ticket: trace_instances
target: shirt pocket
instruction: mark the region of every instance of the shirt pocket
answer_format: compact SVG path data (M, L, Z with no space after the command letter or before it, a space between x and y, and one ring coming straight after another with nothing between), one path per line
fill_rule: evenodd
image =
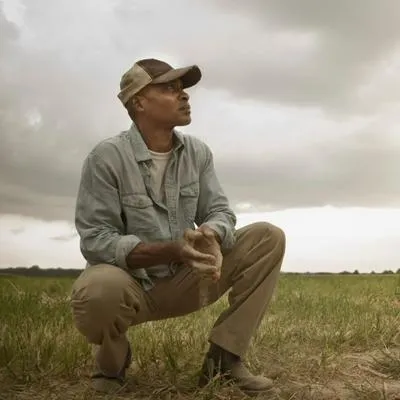
M122 196L121 200L123 211L126 217L127 233L132 234L144 232L154 232L158 230L157 217L152 199L145 194L127 194Z
M180 204L183 215L185 220L191 224L194 222L197 211L197 208L199 196L199 182L195 182L185 185L180 188Z

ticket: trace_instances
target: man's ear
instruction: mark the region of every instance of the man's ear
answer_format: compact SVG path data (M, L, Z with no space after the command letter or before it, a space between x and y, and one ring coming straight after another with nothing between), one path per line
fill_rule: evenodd
M142 97L138 95L133 97L132 102L133 109L137 111L143 111L144 107L143 106L143 99Z

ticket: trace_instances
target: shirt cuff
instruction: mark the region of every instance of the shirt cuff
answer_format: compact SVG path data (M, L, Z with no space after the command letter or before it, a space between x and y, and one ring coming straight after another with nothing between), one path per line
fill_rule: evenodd
M226 249L230 249L234 246L235 242L235 238L234 234L223 225L220 223L211 221L207 221L201 225L209 226L208 227L213 230L217 233L221 240L221 248Z
M124 269L129 269L127 264L126 259L128 255L141 241L137 236L133 235L127 235L120 238L117 243L116 248L116 255L115 257L117 266Z

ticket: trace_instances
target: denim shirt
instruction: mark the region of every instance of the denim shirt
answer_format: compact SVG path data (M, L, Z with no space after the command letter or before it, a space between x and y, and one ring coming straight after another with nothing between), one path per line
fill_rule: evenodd
M127 255L141 242L147 243L176 240L181 238L185 229L205 224L217 232L222 240L221 246L223 250L232 248L235 242L236 217L229 204L215 172L212 153L209 147L197 138L174 131L174 145L172 154L166 168L163 186L165 191L164 204L159 201L153 189L150 168L152 161L150 153L134 122L130 129L97 144L84 160L76 203L75 223L80 239L80 250L88 266L102 263L114 265L127 271L142 284L143 290L150 290L154 285L153 277L163 277L173 274L178 266L174 264L157 265L149 268L129 269L126 260Z

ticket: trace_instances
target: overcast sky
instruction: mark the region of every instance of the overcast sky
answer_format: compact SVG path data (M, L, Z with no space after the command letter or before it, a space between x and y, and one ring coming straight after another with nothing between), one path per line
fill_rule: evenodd
M274 1L192 0L147 1L119 0L82 0L74 8L69 0L0 0L0 260L0 266L40 263L44 266L82 267L78 243L73 228L74 205L82 160L98 141L129 127L130 121L116 96L121 74L140 58L156 56L176 66L198 63L204 74L199 85L189 91L193 108L193 123L181 130L205 140L213 150L220 179L242 224L257 219L276 220L290 233L287 269L345 269L349 264L359 269L400 268L400 257L394 249L400 243L400 149L400 2L396 0ZM349 246L348 256L338 256L338 247ZM31 246L28 256L24 250L28 240ZM369 228L372 235L368 239L364 234Z

